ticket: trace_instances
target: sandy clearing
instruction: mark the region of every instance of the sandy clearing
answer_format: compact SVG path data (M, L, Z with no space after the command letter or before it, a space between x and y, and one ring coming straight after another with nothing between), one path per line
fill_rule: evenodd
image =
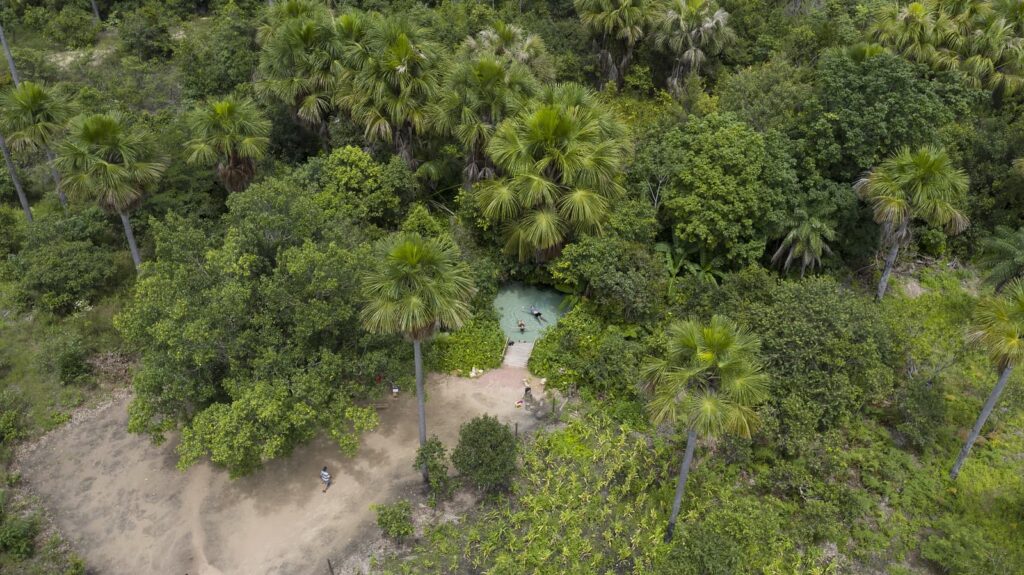
M105 575L157 573L199 575L278 573L326 573L326 557L338 563L365 541L379 536L369 504L390 501L419 488L419 475L411 466L417 442L415 398L407 393L381 412L381 427L364 437L358 456L346 459L330 441L319 439L301 448L287 459L271 462L253 476L231 481L225 472L202 462L184 473L176 471L173 441L154 447L146 438L127 433L126 399L117 400L77 422L51 433L19 461L24 478L55 518L56 523L91 568ZM487 412L525 432L538 424L536 418L514 404L521 396L525 369L501 368L474 380L452 377L433 377L428 387L428 431L453 447L460 424L477 415ZM337 481L325 495L319 491L318 470L326 464Z

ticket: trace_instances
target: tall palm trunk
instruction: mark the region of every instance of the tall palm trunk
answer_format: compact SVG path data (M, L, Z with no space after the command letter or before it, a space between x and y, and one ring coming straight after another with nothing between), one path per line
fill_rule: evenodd
M425 400L424 384L423 363L421 345L421 340L413 339L416 386L419 424L418 426L420 447L424 446L427 440L426 429ZM429 482L429 477L426 465L421 467L421 471L425 482Z
M20 84L20 80L13 57L1 24L0 26L0 43L2 45L4 52L13 81L16 87Z
M123 211L119 211L118 214L121 219L129 246L131 254L136 270L140 269L141 263L141 259L129 217L127 213Z
M101 19L96 0L91 0L91 6L95 21L98 23L101 22Z
M986 421L1003 391L1012 372L1013 366L1007 366L1002 371L995 387L989 396L957 459L950 472L950 479L956 480L962 467L972 447L980 433Z
M681 506L681 502L684 494L690 468L697 438L696 431L689 429L687 437L687 442L683 461L681 465L672 510L664 539L667 544L673 537L677 519Z
M679 98L682 93L682 84L681 80L683 71L683 63L681 59L678 59L674 62L672 70L667 82L667 86L671 94L677 98Z
M61 185L61 176L53 164L55 157L53 152L47 148L46 151L46 155L49 165L51 176L54 182L59 200L64 211L67 212L68 202Z
M15 166L5 140L0 133L0 148L4 157L5 163L10 176L20 203L27 219L30 223L33 219L31 210L20 180L17 175Z
M899 230L891 237L892 244L885 260L885 266L877 289L876 300L881 301L885 294L887 289L888 281L897 258L901 242L905 236L909 225L909 217L900 226Z

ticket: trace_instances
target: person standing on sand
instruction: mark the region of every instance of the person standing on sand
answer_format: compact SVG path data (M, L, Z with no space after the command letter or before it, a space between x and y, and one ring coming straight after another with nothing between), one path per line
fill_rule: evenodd
M331 476L326 466L324 466L320 473L320 479L323 485L323 489L322 492L325 493L329 487L331 483Z

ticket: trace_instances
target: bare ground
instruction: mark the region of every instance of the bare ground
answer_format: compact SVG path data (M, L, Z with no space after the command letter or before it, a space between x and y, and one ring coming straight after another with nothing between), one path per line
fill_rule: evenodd
M417 441L415 398L407 394L397 399L388 399L378 429L364 437L357 457L345 458L329 440L319 439L297 449L291 457L271 462L254 475L231 481L225 472L206 463L200 463L183 473L175 469L174 440L160 447L127 432L126 396L86 413L41 440L19 458L20 469L31 490L40 497L62 532L93 571L106 575L155 573L198 575L278 573L326 573L328 556L337 565L348 561L380 536L370 504L394 500L419 490L420 478L412 467ZM522 395L521 379L527 376L526 369L500 368L475 379L436 376L428 387L428 432L453 447L461 423L486 412L526 432L538 424L532 414L514 404ZM336 481L325 495L319 488L318 471L327 464Z

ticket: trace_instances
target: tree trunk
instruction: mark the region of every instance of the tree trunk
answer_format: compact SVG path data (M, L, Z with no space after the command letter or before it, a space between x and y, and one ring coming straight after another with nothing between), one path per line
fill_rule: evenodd
M666 543L670 542L673 537L678 514L679 514L691 463L697 439L697 435L695 431L691 429L688 430L687 441L684 458L681 465L675 495L672 511L664 539Z
M100 24L101 19L96 0L91 0L91 6L95 21Z
M421 349L421 341L417 339L413 340L414 352L415 373L419 423L419 441L420 447L424 446L427 440L426 429L425 401L424 382L422 350ZM429 483L429 477L426 465L420 468L425 482Z
M61 177L59 173L53 165L54 158L54 154L50 149L46 149L46 154L52 178L56 187L56 191L62 207L66 213L67 211L68 204L66 196L62 188L61 181Z
M901 225L899 230L893 235L892 240L893 244L890 249L885 260L885 266L878 287L876 297L876 301L881 301L886 292L889 279L897 257L902 239L905 236L909 219Z
M1007 366L1002 371L995 387L989 396L956 461L950 472L950 479L956 480L965 461L971 449L1004 389L1006 385L1013 368L1013 366Z
M0 144L8 172L15 188L15 190L24 212L27 219L30 223L33 219L31 210L20 180L16 172L16 168L5 140L0 134Z
M0 43L2 45L9 68L13 82L17 87L20 83L20 80L12 54L10 48L3 30L2 25L0 25Z
M140 268L141 264L141 260L131 224L128 214L123 211L118 212L121 219L132 257L136 270Z
M667 85L669 91L674 97L678 99L682 93L681 78L683 69L682 60L676 60L673 65L672 71L668 80Z

